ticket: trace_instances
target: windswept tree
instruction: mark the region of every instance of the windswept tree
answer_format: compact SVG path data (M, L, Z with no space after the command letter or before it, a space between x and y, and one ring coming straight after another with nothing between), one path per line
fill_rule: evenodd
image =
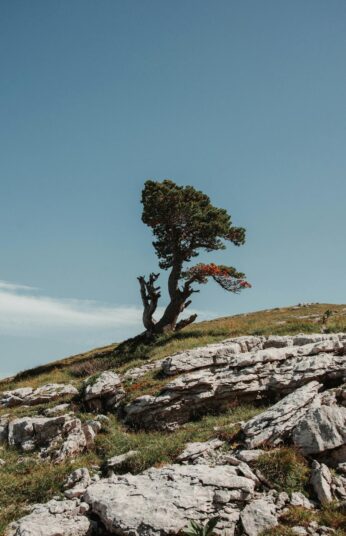
M179 321L179 316L191 303L192 294L199 291L196 286L207 283L209 277L215 280L221 287L229 292L236 293L251 286L245 279L245 275L230 266L200 263L190 267L185 266L203 250L209 252L225 249L225 242L232 242L236 247L245 244L245 229L233 226L230 216L226 210L214 207L207 195L190 186L179 186L169 179L159 182L148 180L143 188L141 201L143 205L142 221L151 228L155 239L153 245L159 260L159 267L164 270L169 270L168 285L169 302L160 319L155 320L154 316L161 295L160 288L157 284L160 273L151 273L147 279L143 276L138 277L143 305L143 323L148 333L153 334L179 330L196 320L196 313Z

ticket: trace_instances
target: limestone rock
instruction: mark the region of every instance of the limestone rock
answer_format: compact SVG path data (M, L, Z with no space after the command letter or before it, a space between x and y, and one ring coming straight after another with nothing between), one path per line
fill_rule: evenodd
M275 513L275 506L262 499L258 499L253 501L244 508L240 516L244 531L247 536L258 536L264 529L268 529L277 525L278 523Z
M332 476L328 467L324 464L320 464L315 460L313 461L310 482L321 504L326 504L333 501L332 491L331 490Z
M218 343L196 348L191 350L179 352L163 360L161 368L163 373L167 375L173 375L203 368L228 364L234 355L244 352L248 352L256 348L260 348L264 339L263 337L243 337L228 340Z
M220 448L224 443L223 441L216 439L205 442L198 442L188 443L185 448L183 452L175 459L179 462L191 461L195 460L205 453L209 453L214 450Z
M87 408L92 411L111 410L115 408L125 395L125 392L122 386L119 375L111 371L104 371L91 384L89 379L85 385L84 400Z
M189 520L194 519L203 522L217 514L220 518L219 529L224 536L233 534L239 515L239 508L235 505L248 500L253 496L255 483L251 480L238 475L237 468L230 466L221 466L211 467L204 465L171 465L160 469L152 468L139 475L118 475L100 481L89 486L83 498L90 505L91 511L99 517L107 530L113 534L131 534L135 536L163 536L177 532L187 526Z
M112 471L116 470L122 466L125 462L132 458L136 456L139 452L135 450L131 450L121 455L115 456L107 460L106 465L108 469Z
M9 408L21 405L28 405L30 406L49 402L68 396L74 396L78 394L78 390L72 385L58 384L47 384L35 389L28 387L21 388L11 391L6 391L0 394L0 407L9 407Z
M137 367L130 369L123 374L122 379L123 381L130 382L130 383L137 380L142 377L146 374L151 371L160 369L164 360L163 359L152 362L148 363L146 363L139 367Z
M62 501L51 500L47 504L35 505L30 514L11 524L5 532L5 536L88 536L91 526L89 519L82 514L83 511L78 501L72 501L66 500Z
M88 468L81 468L72 472L69 476L66 482L65 486L66 490L65 492L65 496L70 499L83 496L87 488L92 482Z
M50 417L56 416L61 414L62 413L66 413L71 405L67 403L63 403L50 408L47 408L43 413L45 416Z
M231 349L236 342L220 344L217 350L207 347L172 356L163 362L163 370L168 374L175 374L189 367L194 370L176 378L165 386L158 396L145 395L129 403L124 409L126 422L137 427L150 428L172 429L189 420L195 415L216 408L220 409L233 400L245 400L266 399L275 393L284 396L313 381L324 384L330 381L340 380L344 377L346 366L345 340L342 335L325 336L293 338L292 346L259 349L244 353L232 354Z
M9 423L8 440L10 446L15 446L25 451L31 451L37 448L41 448L41 456L44 458L49 458L56 463L60 463L67 457L72 457L86 449L91 444L95 434L88 424L82 424L80 420L70 415L63 415L56 417L24 417L15 419ZM90 440L90 436L92 431L92 437Z
M301 420L311 406L321 386L318 382L311 382L306 385L298 389L264 412L250 419L242 428L245 438L245 443L247 447L252 448L259 446L262 444L267 443L274 445L278 444L286 435L290 434L295 425Z
M265 451L261 449L251 450L244 449L235 453L238 459L244 462L248 463L257 460Z
M6 442L8 437L8 429L9 419L9 415L2 415L4 416L0 416L0 443Z
M346 408L337 406L323 406L311 409L306 413L305 418L298 423L293 432L293 440L295 445L301 449L304 454L316 454L343 446L346 442Z

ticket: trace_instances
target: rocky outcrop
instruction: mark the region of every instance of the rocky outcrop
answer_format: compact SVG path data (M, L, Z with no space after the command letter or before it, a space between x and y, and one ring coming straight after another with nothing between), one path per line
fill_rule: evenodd
M125 406L125 422L138 427L149 428L173 429L197 415L215 408L219 409L233 401L266 399L279 395L283 396L314 380L324 384L334 381L342 381L346 370L345 336L319 336L302 336L286 339L293 345L271 348L263 348L234 355L234 341L191 351L171 357L162 364L162 370L167 374L176 373L189 366L194 370L175 379L166 385L158 396L143 395ZM269 339L254 338L253 344L262 345L269 344ZM200 358L198 353L203 350L204 354ZM279 344L276 337L275 344Z
M234 356L244 353L251 354L250 361L254 354L261 350L305 346L307 354L312 348L319 353L331 351L341 348L346 341L346 337L342 334L338 335L332 334L327 335L319 334L313 334L311 335L298 335L293 337L285 336L273 336L267 337L245 336L226 340L218 343L196 348L191 350L180 352L163 360L161 366L162 372L167 376L180 374L204 368L223 366L232 363ZM299 354L299 349L295 348L291 353L295 355ZM266 354L259 353L257 357L263 360ZM280 354L285 356L286 352Z
M8 442L10 446L14 446L28 452L36 449L40 449L40 454L42 458L48 458L57 463L62 462L65 458L74 456L92 445L96 434L95 427L91 424L87 423L83 424L80 420L73 416L69 415L50 418L46 417L24 417L15 419L9 423L8 432Z
M11 524L5 532L5 536L86 536L90 534L91 524L90 520L84 515L89 506L77 500L66 500L62 501L52 500L47 503L36 505L32 508L32 512L19 520Z
M245 445L249 448L254 448L266 443L274 446L282 442L285 437L289 436L294 428L300 421L304 422L306 421L301 419L305 416L312 404L316 404L316 396L319 390L322 386L317 382L310 382L310 383L298 389L280 401L268 410L251 419L242 427L242 431L245 437Z
M241 475L237 468L232 466L180 465L175 464L160 469L152 468L139 475L118 475L100 481L90 486L84 496L84 500L90 505L91 511L99 517L108 531L113 534L123 535L127 534L153 536L162 536L175 533L187 526L189 519L204 521L217 514L220 518L218 529L225 535L233 535L239 516L239 511L242 504L253 496L255 485L254 481Z
M69 396L74 396L78 394L78 390L73 385L67 384L47 384L36 389L29 387L20 388L10 391L6 391L0 394L0 407L7 407L9 408L22 405L26 405L31 406L45 403L57 400Z
M120 401L124 398L125 394L119 375L111 371L105 371L91 381L87 380L85 386L83 398L86 406L90 411L99 411L103 410L108 411L116 408Z
M286 441L291 441L305 455L315 455L326 456L331 462L334 458L335 465L342 460L342 456L345 449L346 437L346 408L342 404L346 403L344 396L345 390L344 386L320 392L323 386L317 382L312 382L298 389L264 412L251 419L241 427L244 438L244 442L247 447L253 448L265 444L274 446Z

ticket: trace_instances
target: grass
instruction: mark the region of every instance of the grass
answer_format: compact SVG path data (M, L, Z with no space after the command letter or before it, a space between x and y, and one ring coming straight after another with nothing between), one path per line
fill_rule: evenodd
M332 534L339 536L346 534L346 508L340 503L330 503L330 504L323 506L321 510L316 510L312 511L301 507L290 507L280 518L280 522L287 528L298 526L302 526L307 528L312 521L316 522L321 526L326 526L332 528L335 532Z
M138 455L130 459L122 468L122 472L138 473L150 467L173 462L178 455L182 452L188 442L205 441L219 436L222 431L230 431L232 424L242 420L247 420L263 410L249 405L242 405L218 415L208 415L197 421L186 424L173 433L153 432L130 432L112 416L108 428L108 433L98 437L96 449L101 459L105 460L111 457L125 453L130 450L138 450Z
M62 465L54 465L47 462L39 461L35 454L26 455L21 462L18 456L18 451L11 449L5 449L0 452L1 458L5 460L6 465L0 468L0 479L1 483L0 490L0 534L2 534L9 523L25 514L28 506L35 503L44 502L61 493L64 481L69 473L79 467L88 466L90 467L99 460L94 452L81 456L72 461L67 462Z
M272 450L262 455L254 462L254 466L261 471L267 480L271 483L273 487L280 491L284 491L288 493L297 492L306 492L306 488L310 471L306 461L296 450L292 448L285 447L278 449Z

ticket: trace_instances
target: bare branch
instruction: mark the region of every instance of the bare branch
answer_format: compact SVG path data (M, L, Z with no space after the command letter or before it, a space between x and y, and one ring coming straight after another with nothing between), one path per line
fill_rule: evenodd
M194 314L189 317L185 319L183 319L176 324L176 331L180 330L184 328L188 325L192 323L196 320L197 316L197 314Z

